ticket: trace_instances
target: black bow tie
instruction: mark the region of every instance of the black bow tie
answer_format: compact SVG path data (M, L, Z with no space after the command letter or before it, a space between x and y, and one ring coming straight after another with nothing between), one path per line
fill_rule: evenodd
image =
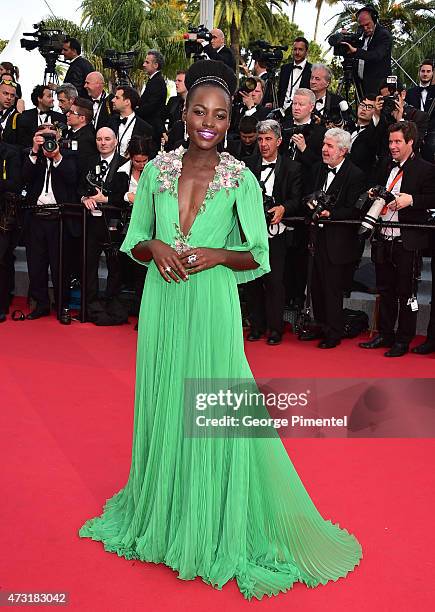
M101 99L92 99L92 101L95 105L95 103L99 104L100 100Z
M328 173L333 173L331 174L336 175L337 172L337 168L329 168L328 166Z
M356 127L356 131L357 133L362 130L366 128L368 126L362 125L357 125Z
M296 65L294 65L293 68L294 69L302 70L303 69L302 66Z
M274 169L276 165L276 162L275 162L268 164L269 163L262 164L261 169L261 171L269 169Z
M128 117L123 117L125 118L120 118L120 124L124 124L125 125L127 123L128 119Z
M100 173L101 175L105 175L109 166L107 160L103 159L104 160L100 160L99 164L100 168Z
M427 91L429 87L429 85L427 86L419 86L419 88L420 92Z
M392 169L395 168L401 168L401 162L393 160L392 163Z

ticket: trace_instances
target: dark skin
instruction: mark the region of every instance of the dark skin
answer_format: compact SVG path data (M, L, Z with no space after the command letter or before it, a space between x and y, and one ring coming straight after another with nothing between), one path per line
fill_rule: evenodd
M189 147L183 158L183 165L178 185L179 226L185 236L189 233L195 221L206 194L209 184L213 180L219 160L217 145L222 141L229 126L231 99L221 87L199 86L191 92L187 108L182 117L186 121L189 138ZM220 265L236 270L256 269L258 265L250 252L241 252L202 247L198 247L179 255L171 246L159 240L152 240L139 243L131 250L134 257L142 261L154 260L161 275L166 282L188 280L189 275ZM194 253L198 259L193 263L188 263L188 257ZM168 272L165 268L172 268Z

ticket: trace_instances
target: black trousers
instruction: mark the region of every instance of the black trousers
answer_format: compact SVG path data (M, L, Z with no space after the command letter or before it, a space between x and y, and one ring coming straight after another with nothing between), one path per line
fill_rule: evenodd
M314 317L316 321L322 328L326 338L333 340L338 340L342 338L344 329L343 296L344 292L348 286L354 269L354 263L335 264L331 262L327 249L325 229L318 229L314 257L311 288Z
M98 275L99 261L103 250L105 254L108 272L106 290L106 297L110 298L119 294L121 289L121 267L118 249L113 247L119 246L120 240L117 240L116 232L109 232L105 221L103 217L95 217L89 216L88 222L87 241L87 302L89 304L97 300L99 287Z
M267 330L282 333L283 329L283 320L285 293L283 278L284 278L284 271L286 251L286 246L285 235L281 234L269 240L269 254L271 271L261 277L250 282L245 285L245 292L251 328L263 332Z
M416 333L417 311L413 312L408 302L409 298L417 292L416 272L418 255L416 251L405 250L401 241L394 240L378 243L379 255L375 259L376 281L380 298L378 330L380 334L389 340L407 344L412 340ZM395 333L395 325L398 318L397 330Z
M17 243L17 231L15 230L4 232L0 230L0 314L6 314L8 311L10 299L10 293L13 288L11 285L11 275L14 271L14 257L13 252Z
M430 339L435 341L435 250L431 259L431 270L432 274L431 285L431 306L430 317L427 332L427 337Z
M57 303L58 291L59 257L59 224L57 218L47 218L32 214L29 220L29 229L28 242L26 248L30 287L30 295L36 302L38 308L45 309L50 308L50 302L48 290L48 269L50 268L55 300Z

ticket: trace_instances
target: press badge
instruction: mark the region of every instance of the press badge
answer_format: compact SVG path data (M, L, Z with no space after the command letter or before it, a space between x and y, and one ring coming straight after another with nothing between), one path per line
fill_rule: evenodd
M414 296L410 298L409 297L407 304L409 306L410 306L412 311L414 312L418 311L418 304L417 300L415 296Z

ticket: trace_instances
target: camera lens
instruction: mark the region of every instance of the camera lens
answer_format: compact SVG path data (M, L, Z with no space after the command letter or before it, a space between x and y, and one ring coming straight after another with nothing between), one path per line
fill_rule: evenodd
M50 153L56 150L57 146L57 142L54 136L50 136L48 137L46 136L43 145L42 143L42 147L46 152Z

